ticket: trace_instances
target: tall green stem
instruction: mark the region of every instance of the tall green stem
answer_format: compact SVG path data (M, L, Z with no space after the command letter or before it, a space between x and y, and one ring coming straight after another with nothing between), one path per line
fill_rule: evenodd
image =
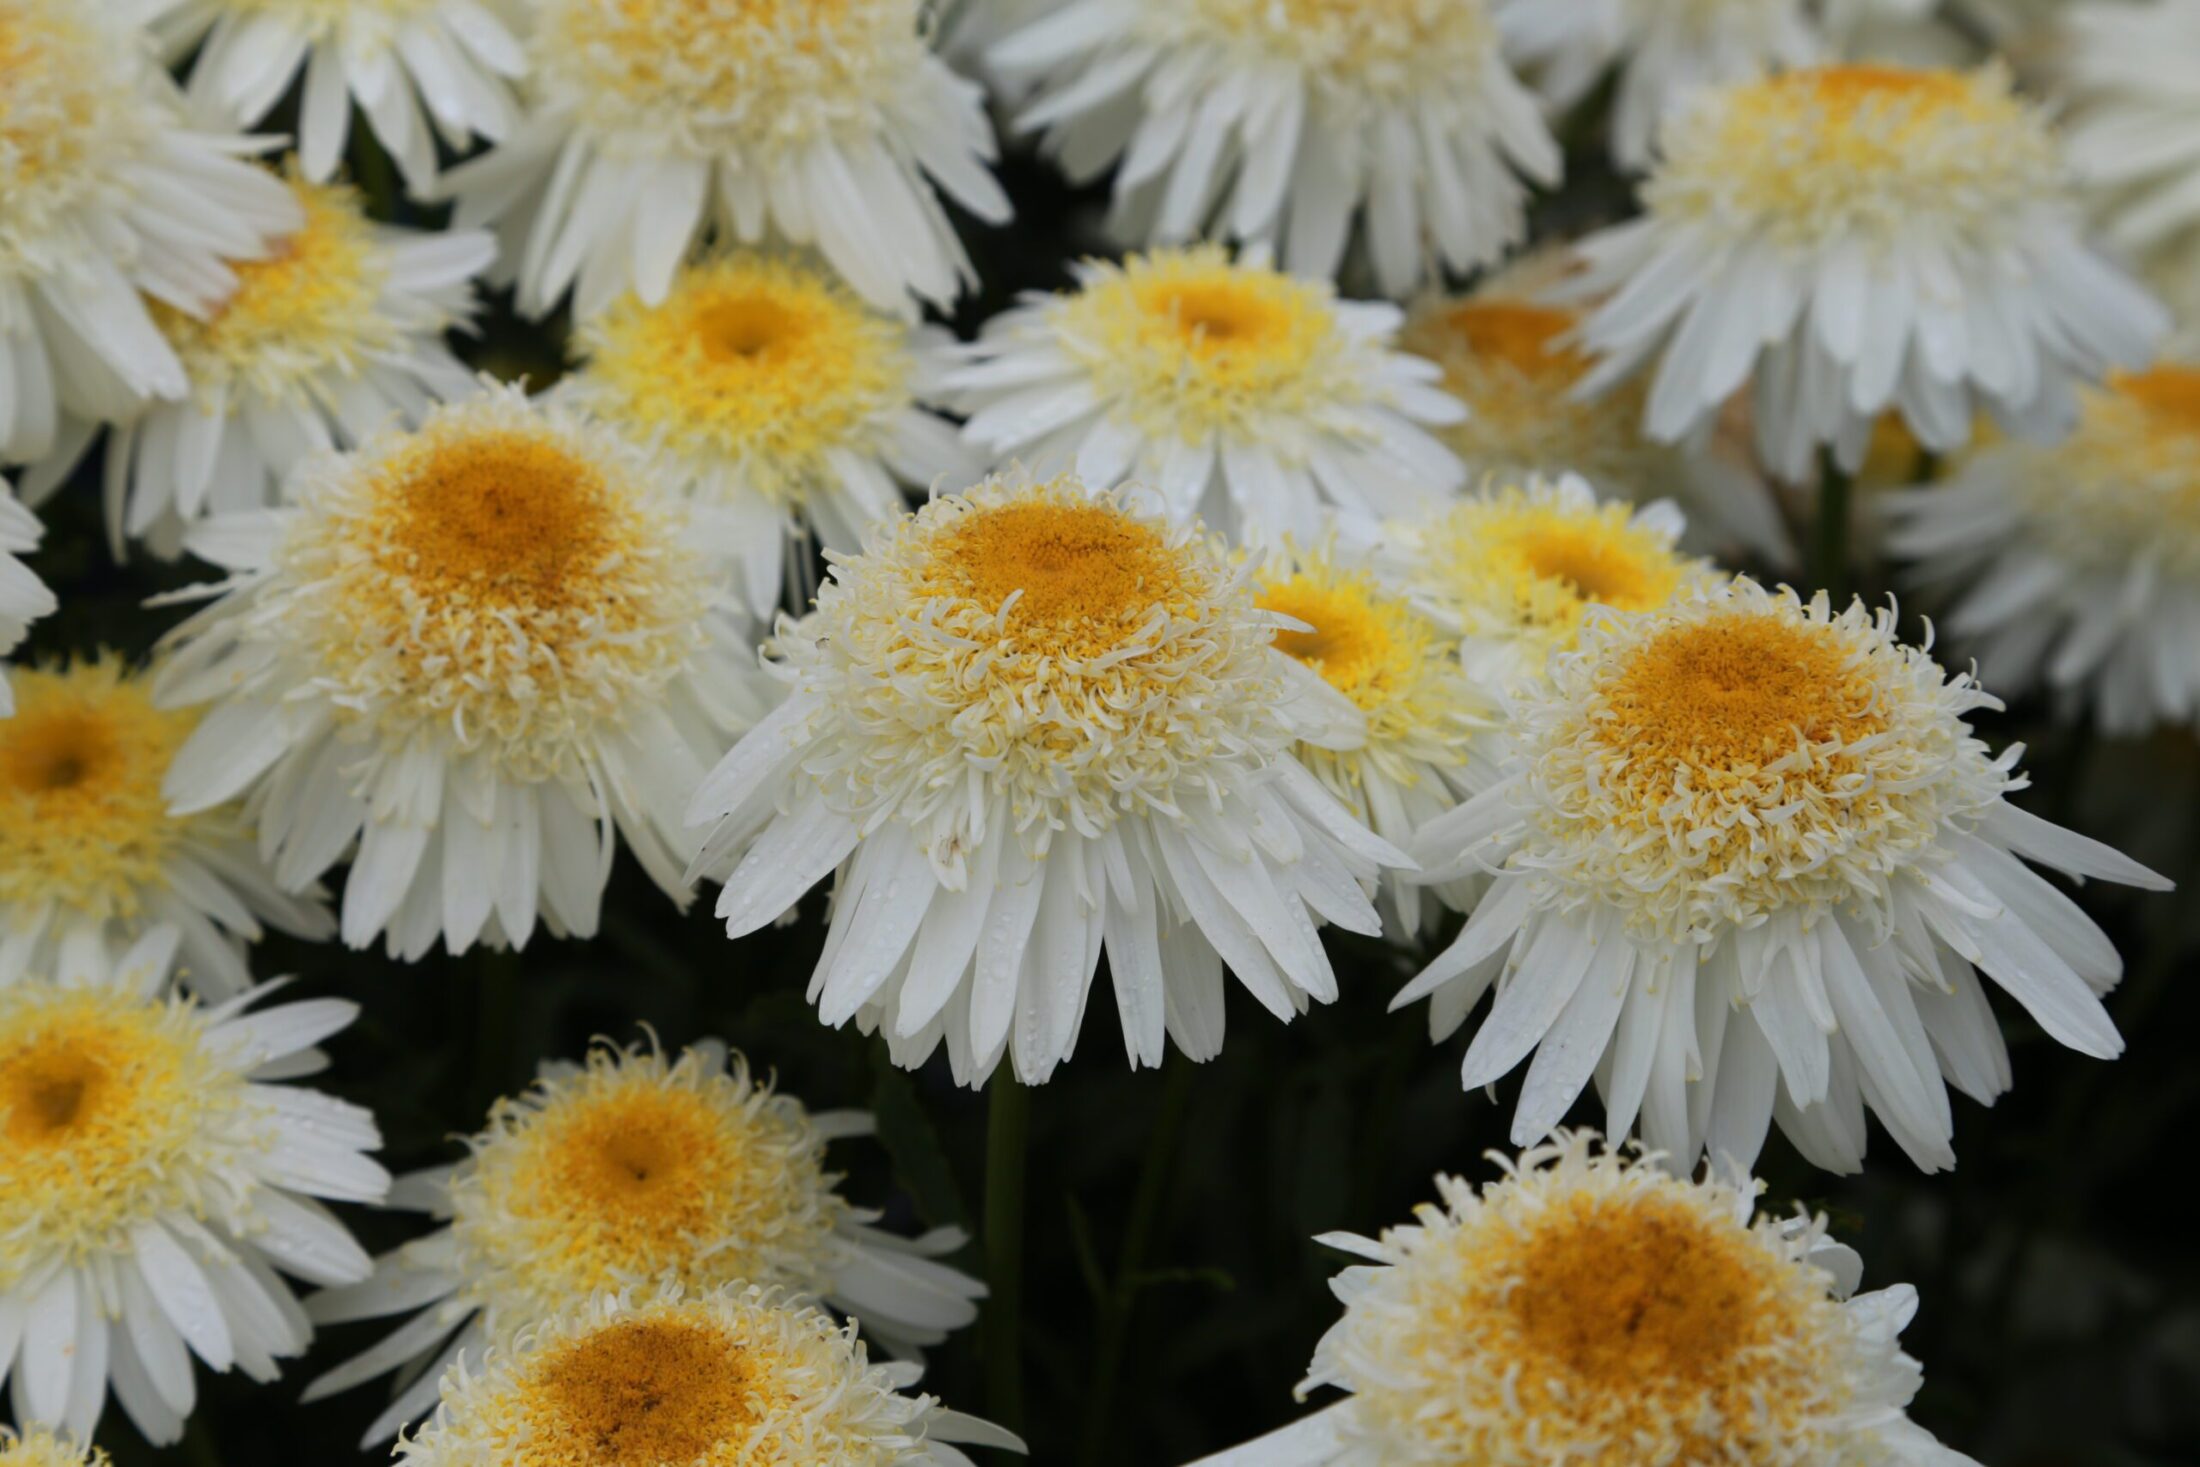
M1165 1062L1162 1094L1132 1198L1116 1274L1102 1306L1080 1460L1087 1467L1096 1467L1109 1460L1108 1449L1115 1420L1114 1410L1136 1297L1156 1226L1173 1175L1177 1146L1188 1107L1193 1062L1174 1054Z
M1826 591L1836 611L1846 604L1850 592L1849 545L1853 486L1851 476L1839 466L1830 448L1822 453L1815 532L1809 569L1816 586Z
M982 1320L989 1415L996 1423L1020 1431L1023 1418L1023 1358L1021 1325L1029 1095L1027 1089L1003 1068L990 1085L983 1220L989 1296Z

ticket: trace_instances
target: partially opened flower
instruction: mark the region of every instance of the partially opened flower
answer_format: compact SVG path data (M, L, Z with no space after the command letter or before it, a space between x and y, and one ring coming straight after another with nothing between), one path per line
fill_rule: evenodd
M1080 265L1075 293L1032 296L988 322L966 365L943 379L968 417L967 438L998 458L1024 461L1048 473L1072 467L1095 489L1129 480L1159 492L1175 519L1198 516L1241 540L1318 539L1326 505L1377 516L1424 512L1449 497L1465 479L1462 465L1427 430L1459 419L1460 406L1432 387L1438 372L1429 362L1393 349L1401 314L1392 304L1340 300L1326 283L1286 275L1257 256L1234 262L1220 247L1203 246Z
M354 453L316 458L292 481L290 506L208 519L185 544L231 572L212 603L170 634L155 689L166 706L212 705L169 769L164 789L179 814L245 797L279 884L298 891L355 849L343 896L341 936L356 948L385 933L391 953L416 960L440 938L455 953L479 939L521 946L541 919L556 933L592 934L618 833L665 891L683 894L681 811L725 735L761 711L746 620L729 604L727 532L668 491L659 468L611 430L506 388L435 409L418 431L384 430Z
M1116 164L1114 224L1138 243L1175 242L1206 234L1272 242L1292 274L1332 278L1355 235L1362 236L1381 290L1399 296L1444 269L1463 272L1495 260L1524 233L1525 183L1556 184L1562 157L1531 96L1508 67L1487 0L1073 0L997 43L988 58L1011 82L1027 76L1042 82L1019 117L1019 127L1045 130L1044 144L1080 182Z
M189 80L192 98L243 124L257 123L274 111L303 73L297 132L305 174L316 183L330 180L345 150L354 102L412 193L426 191L437 177L437 140L462 153L478 138L501 139L517 124L520 110L512 85L526 70L526 58L501 0L136 0L173 55L196 51Z
M1044 483L993 478L885 530L863 556L836 559L811 616L782 621L765 651L789 686L786 700L735 746L695 796L693 818L714 824L696 868L718 872L738 857L716 907L735 938L768 924L834 873L830 932L809 988L824 1021L883 1028L898 1062L915 1067L944 1040L958 1081L981 1084L1007 1051L1021 1080L1040 1083L1074 1048L1103 948L1132 1064L1159 1065L1166 1031L1195 1060L1220 1051L1225 962L1260 1003L1283 1020L1337 991L1316 923L1379 930L1368 894L1380 867L1403 859L1355 820L1291 753L1299 742L1348 748L1364 740L1364 719L1336 690L1273 645L1283 619L1257 608L1250 572L1196 528L1173 527L1068 476Z
M1658 124L1696 90L1811 61L1826 49L1804 0L1736 0L1708 5L1699 0L1587 0L1586 4L1555 6L1532 0L1499 0L1497 12L1508 56L1556 108L1575 107L1617 66L1609 126L1611 155L1623 170L1640 171L1650 163Z
M1019 1438L987 1422L945 1409L932 1396L901 1394L922 1372L913 1364L871 1364L854 1331L818 1310L789 1303L765 1290L726 1288L690 1296L674 1290L636 1302L616 1295L573 1309L522 1333L479 1368L454 1367L442 1377L441 1403L429 1424L397 1444L397 1460L406 1467L592 1467L679 1463L686 1467L961 1467L969 1461L954 1441L1023 1451Z
M2010 1065L1981 977L2008 992L2055 1041L2100 1059L2123 1044L2099 999L2121 975L2115 948L2073 902L2023 863L2155 889L2169 884L2114 850L2011 805L2017 750L1996 758L1969 728L1967 713L2001 706L1965 675L1946 676L1924 651L1895 640L1892 612L1840 611L1740 580L1643 614L1594 618L1573 653L1552 659L1548 683L1515 699L1504 780L1425 828L1412 848L1432 880L1485 871L1495 879L1461 936L1397 997L1400 1004L1433 994L1454 1028L1494 986L1496 996L1463 1061L1465 1088L1486 1086L1533 1055L1513 1124L1516 1144L1546 1137L1597 1072L1614 1136L1641 1120L1650 1143L1684 1161L1705 1153L1752 1164L1773 1118L1812 1162L1835 1171L1861 1165L1868 1109L1922 1168L1952 1166L1952 1119L1942 1076L1984 1103L2008 1087Z
M305 223L273 244L269 257L235 264L236 288L204 319L154 302L153 320L184 368L189 393L179 401L156 401L114 426L106 449L105 486L114 540L145 535L162 554L175 555L186 527L206 514L256 509L273 502L288 471L313 451L356 444L391 422L418 423L434 400L470 392L475 381L443 345L444 331L469 323L475 305L469 280L493 258L494 242L480 232L421 233L371 223L351 189L290 181ZM64 480L96 438L100 423L68 419L56 451L26 477L25 490L35 497Z
M1963 651L1977 653L1982 677L2013 694L2044 685L2090 713L2112 734L2139 734L2159 722L2191 722L2200 712L2200 367L2168 362L2136 374L2113 374L2101 388L2086 392L2078 428L2053 446L2010 439L1970 455L1949 482L1891 497L1890 549L1914 562L1913 574L1926 584L1954 582L1958 592L1943 623Z
M110 7L73 0L0 0L0 233L0 462L36 459L52 450L64 410L87 420L123 416L148 398L182 399L188 388L183 367L154 324L148 299L203 318L213 313L235 284L229 263L270 253L270 238L298 228L298 206L276 177L238 156L256 146L250 139L191 129L175 87L150 59L150 40Z
M1415 601L1439 625L1460 639L1461 657L1470 677L1496 689L1542 678L1550 657L1573 647L1594 606L1629 612L1660 608L1686 589L1716 580L1712 566L1677 550L1684 519L1668 501L1638 509L1623 503L1600 503L1582 479L1568 475L1555 481L1532 478L1521 484L1492 482L1430 520L1385 526L1381 550Z
M1812 68L1702 92L1663 128L1657 163L1641 192L1647 213L1582 241L1585 269L1573 289L1599 298L1580 331L1583 344L1602 359L1576 390L1587 396L1643 371L1652 374L1645 421L1651 436L1673 442L1704 432L1734 393L1749 385L1759 453L1777 474L1800 482L1822 445L1849 471L1860 463L1877 416L1897 407L1921 443L1938 453L1964 445L1981 410L2014 429L2048 439L2073 421L2076 383L2114 365L2143 366L2168 323L2160 308L2136 283L2089 248L2058 150L2038 112L2013 94L2005 74L1850 64Z
M870 525L905 514L904 486L924 489L946 473L965 483L975 472L953 426L924 406L939 399L947 333L936 327L914 327L863 302L825 270L798 259L741 253L702 262L679 272L662 304L649 305L630 295L578 329L581 369L559 387L591 415L663 450L662 460L681 488L726 513L737 527L742 582L749 606L763 620L779 605L786 569L811 556L810 531L831 548L854 552Z
M1391 844L1404 846L1417 830L1495 774L1487 748L1496 705L1467 681L1456 654L1456 642L1408 600L1404 591L1327 544L1272 557L1263 567L1258 593L1260 607L1305 625L1277 632L1276 647L1309 667L1359 708L1367 724L1366 742L1348 750L1300 744L1296 756L1362 822ZM1400 938L1411 939L1437 911L1424 905L1420 888L1391 873L1383 881L1384 912ZM1448 904L1465 909L1475 885L1454 883L1440 892Z
M0 477L0 660L8 656L22 642L30 623L54 612L58 603L52 591L17 557L37 550L44 532L36 517L16 499L5 479ZM0 662L0 719L13 713L14 697L4 662Z
M105 1452L94 1446L80 1445L66 1437L58 1437L47 1430L32 1430L25 1436L9 1426L0 1425L0 1467L110 1467L111 1460Z
M281 1273L326 1286L361 1280L372 1265L339 1220L316 1200L379 1201L390 1178L367 1154L380 1144L370 1113L317 1091L273 1083L312 1066L311 1046L351 1022L356 1006L327 997L252 1010L267 984L211 1008L163 996L178 938L172 930L153 929L109 967L57 982L45 976L0 987L0 1314L0 1374L11 1373L18 1420L61 1427L88 1441L110 1388L139 1431L155 1445L177 1441L195 1402L192 1356L221 1372L236 1366L257 1381L275 1379L279 1360L302 1353L312 1332Z
M1731 1462L1763 1467L1977 1467L1907 1419L1924 1373L1897 1343L1919 1302L1908 1284L1858 1295L1861 1260L1825 1236L1823 1218L1774 1218L1755 1210L1762 1184L1721 1174L1686 1181L1644 1157L1598 1149L1594 1135L1576 1131L1510 1160L1493 1154L1504 1176L1479 1188L1449 1175L1435 1178L1440 1199L1375 1239L1335 1232L1318 1240L1363 1260L1332 1281L1345 1312L1319 1343L1299 1395L1334 1386L1346 1397L1264 1438L1202 1460L1198 1467L1435 1467L1439 1464L1561 1462L1601 1467Z
M368 1429L371 1445L434 1404L438 1379L453 1360L478 1369L485 1346L639 1280L670 1280L695 1293L726 1285L753 1285L828 1304L857 1319L864 1337L904 1354L974 1320L984 1285L936 1259L967 1241L951 1227L911 1241L872 1226L879 1214L848 1204L824 1164L828 1141L870 1132L873 1118L862 1112L815 1113L754 1077L743 1059L710 1041L668 1060L658 1051L597 1046L582 1065L553 1066L519 1099L498 1102L466 1161L445 1172L413 1175L395 1200L430 1213L446 1225L378 1259L373 1278L309 1299L307 1312L322 1324L405 1312L413 1316L385 1341L313 1382L308 1399L342 1390L396 1368L427 1365Z
M81 965L101 965L157 924L179 933L181 965L194 992L224 998L251 986L244 945L260 936L263 921L305 939L326 939L335 929L315 889L295 896L278 888L255 848L241 810L230 804L183 816L170 813L161 787L175 754L200 720L194 711L156 709L146 679L107 658L17 674L17 715L0 723L0 916L0 985L33 973L71 977Z
M1006 221L1010 204L989 170L996 149L979 86L956 75L928 48L921 0L678 0L638 7L588 0L540 0L532 7L530 115L499 147L447 174L442 191L457 199L457 224L495 223L504 238L524 314L544 315L572 289L578 314L592 314L631 289L651 304L662 301L689 246L705 232L747 244L770 238L814 247L869 303L913 314L918 301L948 306L974 275L936 190L988 223Z
M2187 261L2200 246L2200 71L2191 62L2200 52L2200 0L2148 0L2144 3L2085 3L2062 11L2064 49L2058 59L2059 77L2072 104L2063 130L2073 171L2089 191L2108 238L2135 256L2164 262Z

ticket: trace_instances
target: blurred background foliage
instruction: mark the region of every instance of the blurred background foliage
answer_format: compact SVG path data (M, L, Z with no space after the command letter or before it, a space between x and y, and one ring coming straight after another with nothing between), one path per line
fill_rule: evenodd
M1331 933L1343 997L1285 1028L1233 991L1227 1045L1215 1063L1128 1071L1104 980L1097 985L1078 1055L1030 1100L1023 1423L1038 1464L1175 1464L1282 1424L1300 1411L1290 1392L1338 1308L1325 1283L1344 1261L1310 1241L1322 1230L1379 1231L1433 1196L1433 1171L1491 1177L1485 1151L1504 1147L1512 1096L1460 1093L1461 1037L1432 1050L1422 1006L1390 1015L1386 1001L1419 965L1410 951ZM2010 1037L2017 1086L1991 1113L1957 1099L1957 1171L1924 1177L1882 1135L1862 1176L1834 1178L1807 1167L1775 1131L1761 1166L1771 1207L1822 1209L1867 1262L1867 1284L1909 1280L1924 1302L1903 1343L1927 1368L1915 1419L1991 1467L2187 1467L2200 1461L2200 1253L2174 1177L2200 1121L2199 913L2184 894L2200 884L2200 744L2183 729L2135 743L2100 740L2027 703L1985 722L1990 743L2026 742L2035 788L2021 802L2127 850L2180 882L2170 897L2089 888L2078 896L2127 956L2127 978L2109 1004L2130 1045L2123 1060L2104 1065L2049 1044L2013 1003L1996 1003ZM957 1222L975 1235L959 1263L984 1272L979 1226L987 1099L951 1085L943 1060L910 1074L888 1064L882 1041L820 1026L803 992L823 936L823 893L812 893L795 922L728 944L702 894L682 915L622 856L594 941L534 940L522 954L433 955L417 965L273 936L256 950L259 975L299 974L303 990L358 1000L364 1017L330 1044L335 1065L317 1084L376 1111L393 1172L452 1161L495 1097L524 1087L540 1059L577 1056L590 1041L726 1039L813 1108L870 1106L880 1138L835 1144L848 1195L904 1230ZM304 1407L299 1387L388 1327L378 1322L334 1328L272 1388L201 1372L202 1402L182 1446L155 1453L112 1411L101 1431L122 1467L157 1461L228 1467L357 1461L357 1438L383 1399L372 1387ZM33 629L26 660L117 650L141 659L180 612L143 606L145 597L205 578L205 567L111 560L99 516L96 459L43 510L50 531L36 568L61 596L61 612ZM1070 191L1047 165L1012 150L1002 169L1019 218L1004 230L961 224L984 283L953 322L966 335L1021 290L1062 286L1072 259L1105 251L1099 193ZM519 323L494 291L480 335L461 350L482 369L542 386L560 370L564 323ZM1569 186L1543 209L1537 237L1572 233L1626 209L1626 187L1603 168L1590 107L1569 151ZM986 1352L1006 1347L979 1326L934 1352L925 1387L960 1409L986 1412ZM396 200L388 167L357 128L352 171L380 217L432 228L439 215ZM421 1231L417 1218L349 1208L347 1218L374 1252ZM1865 554L1856 589L1878 599L1890 591ZM1590 1096L1573 1117L1586 1125L1602 1110ZM1869 500L1855 540L1869 551Z

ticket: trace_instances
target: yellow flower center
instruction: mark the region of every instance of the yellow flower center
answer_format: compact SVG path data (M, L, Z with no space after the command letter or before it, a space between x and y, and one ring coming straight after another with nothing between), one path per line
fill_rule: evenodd
M875 420L910 400L911 356L902 324L865 307L843 286L824 273L789 262L754 256L737 256L694 267L682 275L664 303L651 307L630 296L581 330L588 370L581 380L598 412L693 458L740 463L746 482L777 502L798 503L819 486L838 481L826 455L839 447L871 452Z
M1389 95L1421 89L1446 68L1452 69L1456 84L1469 85L1495 37L1485 6L1448 0L1188 0L1175 23L1199 34L1245 43L1308 68L1318 84Z
M926 593L975 602L982 611L1000 614L1007 634L1024 653L1088 658L1101 655L1126 641L1150 621L1152 611L1188 594L1178 554L1154 526L1129 517L1110 505L1035 499L974 510L960 518L940 538L928 561Z
M108 41L71 0L0 0L0 197L9 201L0 214L0 278L30 270L57 268L50 227L85 190L97 186L115 147L127 147L142 135L129 114L129 98L115 96L116 75L105 50Z
M2109 389L2143 406L2162 431L2188 437L2200 437L2200 369L2187 366L2162 364L2141 372L2117 372L2110 375L2107 384Z
M10 1427L0 1426L0 1467L110 1467L111 1460L104 1451L94 1446L80 1445L42 1429L21 1437Z
M1572 345L1559 344L1559 339L1575 328L1578 318L1574 311L1505 299L1469 300L1455 303L1440 318L1472 354L1485 360L1502 363L1524 376L1558 385L1569 384L1587 369L1590 359Z
M35 909L52 902L99 919L135 916L145 895L163 882L164 862L191 822L169 816L160 786L175 752L198 721L196 711L156 709L142 683L124 676L118 663L103 660L62 671L21 671L12 678L19 710L0 723L0 868L0 909Z
M2185 580L2200 578L2200 368L2164 362L2141 372L2113 372L2099 388L2081 390L2081 415L2075 431L2050 450L2019 454L2014 484L2035 524L2034 533L2055 556L2122 578L2137 558L2145 557Z
M196 1201L188 1187L209 1116L237 1102L242 1082L204 1059L188 1011L103 988L66 989L35 980L0 990L0 1277L0 1286L13 1287L38 1260L60 1256L75 1264L116 1245L135 1223Z
M1259 605L1309 624L1311 631L1280 630L1276 638L1277 649L1312 668L1330 684L1364 707L1380 699L1382 676L1395 666L1401 646L1399 608L1378 605L1370 587L1360 580L1330 580L1301 573L1263 587Z
M765 1406L741 1344L701 1320L676 1317L617 1321L552 1351L533 1367L536 1408L528 1413L533 1429L517 1460L546 1467L651 1467L706 1459L719 1444L738 1437L763 1419Z
M157 301L150 302L153 315L202 394L240 378L269 396L302 392L305 379L331 369L354 376L374 354L398 340L396 325L376 308L387 273L385 254L375 243L354 191L340 186L317 186L293 180L291 187L305 214L304 227L275 244L268 258L235 262L237 288L207 319L196 318Z

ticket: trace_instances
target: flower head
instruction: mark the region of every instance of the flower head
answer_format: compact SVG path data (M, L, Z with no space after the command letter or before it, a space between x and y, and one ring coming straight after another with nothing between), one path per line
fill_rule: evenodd
M1081 181L1122 160L1114 186L1118 232L1146 242L1178 242L1205 232L1276 243L1291 274L1334 277L1363 208L1367 252L1384 293L1400 296L1443 268L1464 272L1495 259L1524 232L1525 178L1555 184L1562 164L1558 147L1503 55L1499 26L1483 0L1078 0L1042 14L992 47L989 60L1012 83L1039 80L1020 125L1045 129L1045 145Z
M1126 479L1154 488L1180 521L1196 515L1254 541L1319 538L1325 504L1376 514L1402 514L1439 503L1464 480L1461 464L1423 427L1457 421L1460 406L1434 389L1431 364L1390 348L1401 317L1390 304L1339 300L1325 283L1295 278L1256 258L1234 261L1217 246L1136 254L1122 264L1087 262L1071 295L1035 297L991 320L964 367L943 379L968 417L966 437L996 457L1028 459L1044 471L1074 466L1087 485L1109 488Z
M1498 995L1463 1064L1468 1089L1493 1081L1536 1050L1513 1129L1521 1145L1546 1136L1607 1057L1612 1133L1623 1134L1641 1113L1652 1143L1675 1154L1755 1158L1773 1116L1811 1160L1837 1170L1860 1165L1867 1106L1920 1166L1951 1165L1951 1119L1942 1076L1984 1101L2008 1086L2007 1058L1978 976L2005 988L2057 1041L2102 1058L2122 1047L2099 998L2121 974L2116 951L2086 916L2018 858L2133 885L2167 885L2135 862L2004 802L2024 782L1971 733L1966 714L1999 705L1964 675L1947 677L1925 652L1895 640L1892 615L1766 592L1747 580L1687 594L1659 611L1592 618L1574 652L1553 658L1548 682L1516 699L1503 780L1424 829L1412 849L1432 880L1483 870L1495 880L1461 937L1400 995L1400 1003L1452 986L1446 1011L1462 1017L1494 983Z
M1240 1452L1272 1467L1395 1467L1475 1462L1577 1462L1589 1467L1728 1461L1794 1467L1840 1462L1886 1467L1976 1467L1909 1422L1904 1412L1922 1383L1922 1370L1896 1343L1917 1302L1909 1285L1854 1296L1861 1267L1851 1251L1825 1239L1822 1219L1778 1219L1755 1212L1761 1185L1746 1179L1681 1180L1649 1158L1599 1149L1592 1134L1577 1131L1498 1163L1505 1175L1480 1189L1449 1175L1435 1179L1441 1201L1375 1239L1332 1233L1319 1240L1364 1260L1334 1281L1345 1312L1319 1344L1301 1394L1329 1385L1351 1393L1341 1402Z
M387 931L391 951L414 959L440 936L456 951L481 938L523 944L540 913L555 931L593 932L615 827L667 891L681 891L678 813L720 732L756 714L744 624L724 603L725 532L666 491L654 464L610 430L506 389L434 410L418 431L384 430L351 454L318 459L293 483L294 507L212 519L191 535L190 548L235 572L215 603L175 631L155 686L168 705L217 704L179 753L164 786L175 810L188 813L250 793L278 882L293 890L323 873L358 839L343 906L342 937L356 947Z
M311 1332L277 1270L326 1286L364 1278L370 1260L316 1198L379 1201L390 1179L366 1154L380 1144L371 1114L321 1093L273 1083L303 1050L352 1021L356 1006L329 998L246 1012L263 988L210 1008L158 994L166 985L178 934L156 927L109 968L55 981L42 977L0 987L0 1300L28 1326L0 1341L0 1374L16 1371L15 1398L26 1420L60 1425L88 1440L110 1384L138 1429L155 1444L176 1441L195 1400L190 1355L221 1371L235 1365L258 1380L274 1379L277 1360L301 1353Z
M496 149L446 176L459 224L497 222L517 260L521 310L540 316L577 285L578 314L592 315L630 289L652 305L664 299L681 258L711 220L721 241L812 244L857 293L874 305L913 313L916 301L950 305L972 272L935 189L988 223L1007 219L1009 202L989 171L995 145L978 86L954 75L928 47L920 0L675 0L613 7L596 0L542 0L528 41L535 112Z
M939 398L945 332L915 327L865 304L828 272L795 258L739 252L684 268L661 303L649 306L631 295L578 329L583 368L560 386L586 411L658 447L685 489L740 520L743 576L751 609L767 618L779 601L787 561L810 553L804 532L814 527L827 546L853 552L870 526L905 513L902 486L927 487L944 473L967 471L967 459L950 424L919 404Z
M477 1365L484 1345L638 1283L669 1281L691 1291L746 1284L829 1303L859 1320L865 1337L902 1351L943 1340L948 1330L972 1322L983 1285L935 1259L965 1241L953 1228L910 1241L871 1227L878 1214L850 1206L823 1163L829 1140L869 1132L872 1118L862 1112L813 1113L752 1075L745 1061L712 1041L668 1059L657 1050L594 1048L583 1065L552 1065L523 1096L497 1103L468 1160L414 1193L446 1226L377 1260L374 1278L309 1300L308 1313L324 1323L425 1308L390 1338L405 1351L379 1346L314 1382L308 1396L333 1393L402 1363L451 1349ZM372 1443L432 1405L436 1379L431 1372L400 1394L367 1433Z
M1165 1029L1198 1058L1220 1046L1222 962L1282 1019L1336 990L1314 926L1322 918L1368 932L1379 925L1362 889L1397 852L1356 823L1290 753L1301 740L1342 747L1364 739L1364 719L1335 689L1272 645L1280 619L1258 609L1248 571L1197 530L1172 526L1069 477L1043 482L994 479L932 504L879 536L864 555L836 560L811 616L781 622L766 652L790 686L787 700L738 744L697 793L692 815L715 824L697 866L716 871L738 857L717 906L733 937L764 926L835 869L832 931L810 987L824 1020L884 1026L901 1062L916 1065L944 1038L958 1078L982 1082L1013 1040L1018 1075L1043 1080L1073 1046L1104 944L1133 1063L1159 1063Z
M1758 449L1781 476L1800 481L1819 445L1830 445L1845 469L1859 465L1877 415L1897 406L1922 444L1938 453L1962 446L1982 408L2021 430L2049 437L2071 422L2074 383L2113 364L2140 365L2168 324L2158 306L2128 278L2088 249L2056 146L2039 114L2013 94L2005 74L1848 64L1810 68L1700 92L1661 132L1660 157L1642 191L1647 215L1585 239L1578 294L1601 298L1581 328L1582 343L1602 360L1576 390L1588 396L1653 363L1645 426L1653 437L1674 442L1703 431L1732 394L1752 383Z

